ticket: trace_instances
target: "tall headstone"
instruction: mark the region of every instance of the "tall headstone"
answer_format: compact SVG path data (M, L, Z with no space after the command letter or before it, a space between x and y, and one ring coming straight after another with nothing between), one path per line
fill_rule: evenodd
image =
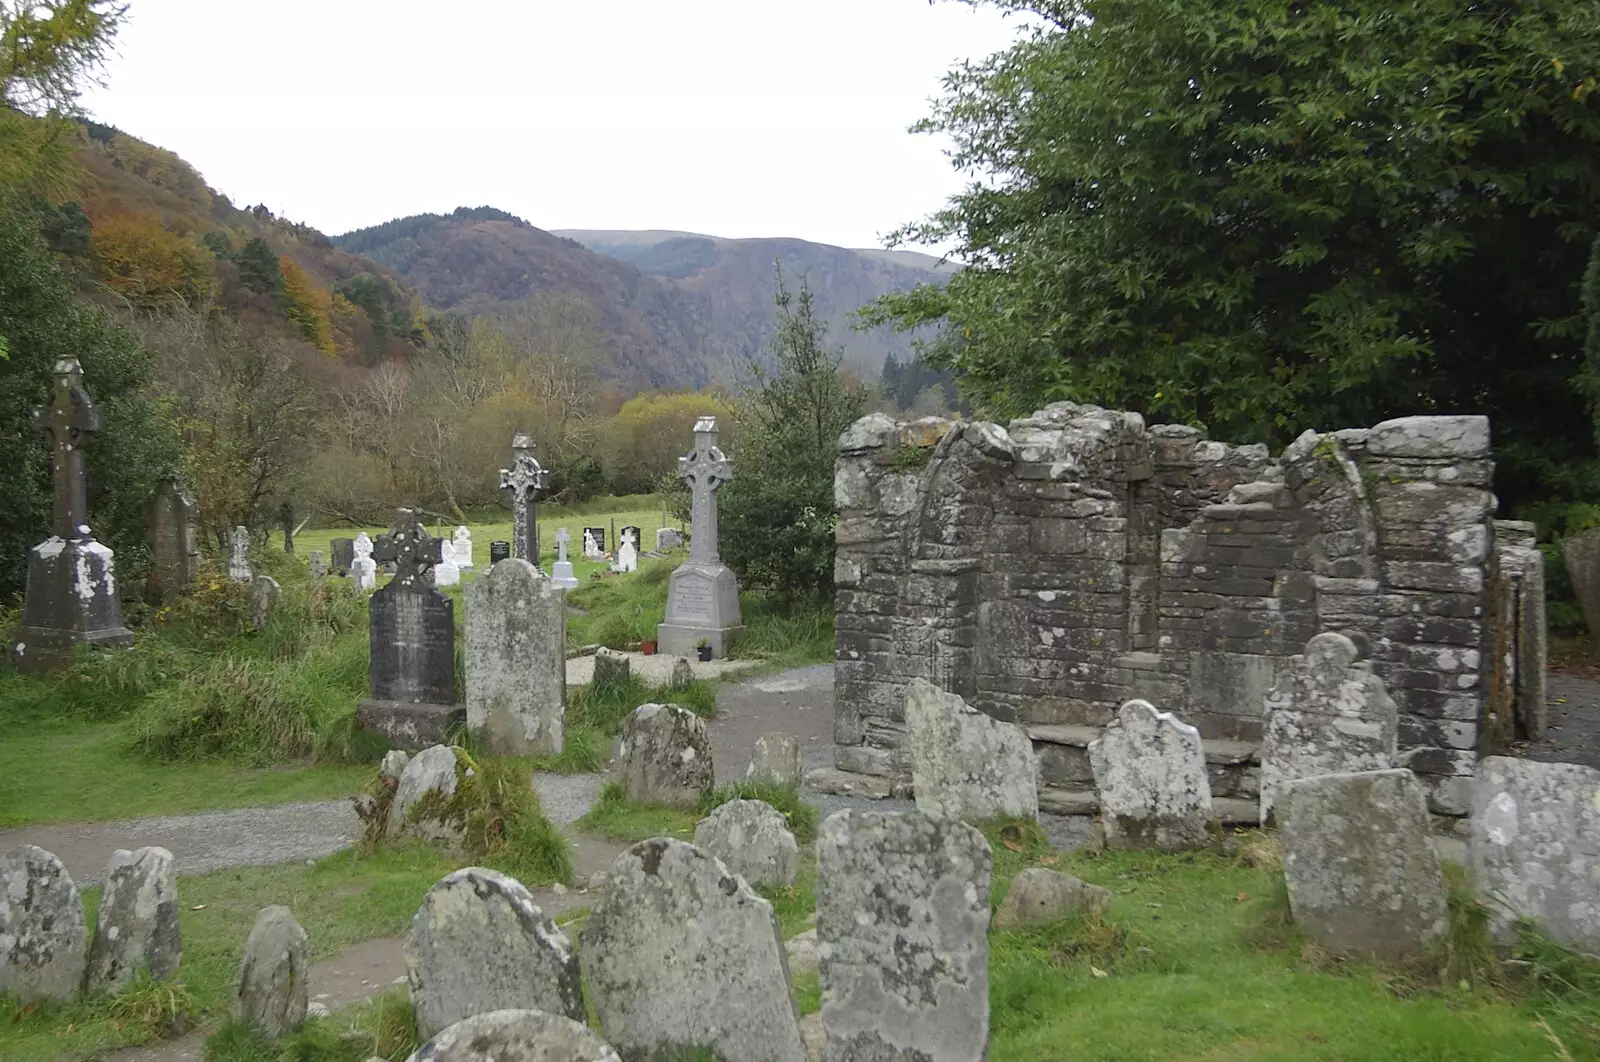
M558 550L558 557L553 567L552 583L560 589L570 589L579 586L579 580L575 577L573 565L567 556L567 549L571 536L564 526L557 529L556 538Z
M494 566L467 587L464 661L468 727L491 754L505 756L559 755L564 745L565 679L565 598L554 582L525 560L514 558Z
M637 539L632 530L628 528L624 528L620 536L620 541L613 570L619 573L630 573L636 571L638 566L638 558Z
M511 469L500 469L500 489L511 491L513 516L512 557L528 560L537 567L539 561L536 501L548 485L548 473L535 458L533 436L518 431L513 437L512 444L513 456Z
M379 538L372 559L395 563L396 576L372 596L370 603L370 698L358 705L358 721L364 729L382 735L396 746L416 750L442 742L450 726L464 718L464 711L454 701L454 602L432 587L431 569L442 559L442 540L430 536L412 508L397 509L392 532Z
M249 555L251 540L249 529L244 525L235 526L232 534L229 567L229 578L236 582L248 583L252 581L253 573Z
M1295 656L1280 683L1266 698L1269 719L1261 751L1260 820L1267 823L1278 787L1285 781L1325 774L1387 769L1396 766L1399 710L1369 663L1357 663L1358 651L1351 639L1337 632L1324 632L1310 639L1304 654Z
M136 851L118 850L112 854L106 876L88 963L87 986L91 995L115 995L143 975L158 981L177 972L181 958L177 885L172 853L163 847L143 847Z
M330 549L332 564L332 570L336 575L345 576L351 572L355 558L355 541L351 538L331 538Z
M163 480L152 499L147 512L147 540L151 556L151 571L146 581L146 598L153 603L159 603L187 590L197 576L200 560L198 545L198 507L179 475L172 475Z
M299 1031L307 1016L310 967L308 937L287 906L270 906L260 911L246 943L233 1010L235 1016L258 1027L270 1040Z
M463 570L472 569L475 563L473 555L473 544L470 529L463 525L457 527L453 535L453 545L457 567Z
M313 579L325 578L329 572L322 550L312 550L309 555L308 566L309 573Z
M737 578L719 559L716 492L734 476L733 464L718 447L715 417L705 416L695 422L695 448L678 460L678 476L690 487L692 520L690 558L670 575L665 621L658 628L659 652L668 655L684 655L695 649L701 640L709 642L714 657L725 657L729 635L742 628Z
M252 582L250 603L252 629L259 631L265 628L272 612L276 607L281 595L280 585L272 576L262 576Z
M449 539L439 538L441 561L433 568L433 586L442 587L459 585L461 581L461 573L455 559L453 542Z
M1206 847L1210 841L1211 797L1202 740L1198 731L1169 713L1159 712L1142 699L1125 702L1101 736L1089 744L1088 750L1108 843L1115 847L1170 851Z
M55 855L34 845L21 845L0 858L0 995L10 995L24 1004L41 1000L67 1002L77 997L83 986L86 967L86 920L79 892L66 868Z
M892 1060L928 1062L983 1062L989 1033L988 951L989 899L993 854L983 834L969 824L920 814L845 810L830 815L820 827L817 844L817 931L821 961L822 1020L827 1041L823 1057L833 1062Z
M288 502L284 502L279 509L279 515L283 536L283 546L284 552L291 555L295 553L294 541L295 525L294 512L292 507Z
M82 384L82 370L76 358L64 358L54 365L54 389L50 405L34 412L34 426L48 436L52 445L54 495L52 536L30 550L22 620L13 637L10 656L20 672L40 673L66 666L76 645L127 645L133 637L125 626L115 583L113 551L95 540L89 527L84 446L88 434L101 430L101 416Z

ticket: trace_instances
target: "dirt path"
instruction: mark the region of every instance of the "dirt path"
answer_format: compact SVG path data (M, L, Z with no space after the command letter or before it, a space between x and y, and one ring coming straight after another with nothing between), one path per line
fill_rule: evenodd
M1591 672L1553 668L1547 674L1548 728L1544 739L1528 747L1525 754L1531 759L1552 762L1570 762L1600 768L1600 679Z

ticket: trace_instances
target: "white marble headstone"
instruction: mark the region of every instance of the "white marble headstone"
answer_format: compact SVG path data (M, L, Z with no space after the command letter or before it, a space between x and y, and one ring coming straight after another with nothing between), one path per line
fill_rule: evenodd
M637 545L631 531L626 531L621 535L622 541L617 552L616 562L613 567L614 572L627 573L636 571L638 566L638 556Z
M461 580L460 568L456 562L454 548L451 540L445 539L440 542L441 554L441 562L433 567L434 585L437 587L459 585Z
M458 526L453 535L453 546L455 554L455 562L458 569L469 569L474 566L472 537L470 529L464 526Z
M557 529L556 538L558 549L558 557L553 567L552 582L555 586L564 589L570 589L579 585L579 580L575 577L574 568L567 556L567 547L571 537L566 528L562 527Z

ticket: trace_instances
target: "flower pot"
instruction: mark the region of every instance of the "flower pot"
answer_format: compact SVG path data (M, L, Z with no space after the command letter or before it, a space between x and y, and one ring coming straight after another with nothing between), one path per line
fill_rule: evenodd
M712 660L712 648L709 646L697 647L697 656L699 661L704 662L708 662Z
M647 656L656 654L657 648L657 642L654 640L646 640L641 643L640 649L642 654Z

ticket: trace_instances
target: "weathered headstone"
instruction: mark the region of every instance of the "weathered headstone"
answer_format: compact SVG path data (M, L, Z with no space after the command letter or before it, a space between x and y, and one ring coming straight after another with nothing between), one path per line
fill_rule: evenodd
M339 537L330 540L330 550L332 561L332 570L334 574L342 576L347 575L351 572L355 558L355 539Z
M669 678L669 687L673 689L684 689L689 687L694 683L695 678L692 666L686 658L680 657L674 661Z
M152 499L147 512L147 540L150 551L151 569L146 581L146 597L153 603L162 602L186 590L197 578L200 562L198 546L198 506L178 475L172 475L163 480Z
M909 687L905 706L906 746L910 753L914 791L918 809L926 814L980 822L1001 818L1026 819L1038 818L1038 766L1031 740L1021 728L992 718L969 707L961 697L946 692L924 680L916 678Z
M1497 931L1505 934L1516 917L1536 918L1551 936L1582 951L1600 952L1600 770L1574 763L1544 763L1504 757L1487 757L1479 761L1475 778L1469 849L1474 881L1481 895L1488 900Z
M11 660L20 672L40 673L65 667L78 644L105 646L129 644L133 637L124 624L115 582L113 551L95 540L88 524L87 489L84 450L87 435L101 429L101 415L83 387L81 368L76 358L59 359L54 366L54 391L49 405L34 412L34 426L50 436L53 459L53 498L52 535L30 551L22 617L11 642Z
M678 460L677 476L688 484L691 495L692 528L689 559L670 574L665 621L658 627L658 642L661 653L679 655L690 653L702 639L710 644L714 658L726 657L729 636L742 628L737 578L719 559L716 492L734 476L733 464L717 446L718 433L714 416L701 417L694 426L695 448Z
M993 923L996 929L1008 929L1026 925L1050 922L1078 912L1097 914L1112 900L1110 890L1043 867L1032 867L1019 872L1009 887L1004 899L994 914Z
M771 905L708 853L676 839L657 838L634 845L614 862L602 896L581 933L584 975L605 1038L631 1057L691 1046L708 1049L725 1062L805 1062L777 918Z
M1107 843L1115 847L1172 851L1206 846L1210 841L1211 799L1201 734L1171 714L1158 712L1146 701L1134 700L1124 703L1101 737L1089 743L1089 758L1099 797Z
M510 559L512 554L511 543L503 540L492 540L490 544L490 565L496 564L503 560Z
M817 919L826 1059L940 1062L981 1062L986 1056L989 1029L988 954L989 898L992 852L981 832L966 823L920 814L845 810L827 817L818 836Z
M356 537L353 544L353 552L356 557L366 556L371 557L374 552L375 546L373 541L363 529Z
M440 561L433 569L433 584L436 588L459 585L461 581L461 572L455 561L453 544L449 539L439 539Z
M569 1018L536 1010L502 1010L475 1014L452 1025L427 1042L408 1058L407 1062L620 1062L617 1052L582 1024Z
M539 539L536 504L538 498L548 486L548 473L536 459L532 436L518 431L512 438L513 459L511 469L500 469L500 488L511 492L513 516L512 557L527 560L538 568L539 560Z
M597 686L613 686L627 683L631 675L631 662L629 656L625 653L601 646L594 654L593 684Z
M570 589L579 586L579 580L575 577L573 565L567 556L567 549L571 537L566 528L562 527L557 530L556 537L558 556L553 566L552 584L561 589Z
M266 626L272 612L276 607L281 595L280 585L272 576L260 576L252 581L250 602L251 614L251 626L253 630L260 631Z
M1445 881L1429 835L1430 823L1423 786L1408 769L1394 769L1369 772L1332 774L1282 782L1275 805L1292 917L1314 942L1331 953L1392 960L1418 957L1446 925Z
M655 537L655 548L657 552L665 552L672 549L680 548L683 544L683 535L676 529L663 527L657 529Z
M740 799L721 804L695 826L694 842L701 850L721 860L728 868L755 887L792 885L798 868L798 845L782 813L764 801Z
M39 1001L69 1002L81 992L85 978L87 929L81 897L67 870L55 855L36 846L24 845L11 850L0 861L0 994L13 997L23 1004Z
M458 825L429 814L431 804L445 802L456 793L461 770L471 770L462 766L455 746L433 745L410 757L401 771L385 825L384 836L392 838L407 836L452 843L459 839Z
M245 946L233 1010L234 1016L257 1026L272 1040L300 1030L308 1013L310 962L307 936L288 907L270 906L260 911Z
M398 783L410 758L407 752L397 749L392 749L386 752L380 764L379 774L381 779L392 782Z
M453 545L456 563L459 569L464 571L474 567L473 544L470 529L464 525L459 525L453 533Z
M326 578L328 570L323 551L313 550L309 552L308 563L308 569L310 576L314 579Z
M371 556L356 555L352 563L351 576L357 588L364 591L376 589L378 564Z
M1591 637L1600 641L1600 526L1561 539L1560 543L1564 562Z
M431 587L431 568L440 561L442 541L429 535L412 509L397 509L392 533L379 537L374 560L395 562L397 575L371 597L369 682L372 695L358 706L357 719L364 730L380 735L397 747L417 750L443 741L451 725L464 720L465 710L455 703L454 656L454 602Z
M618 548L616 562L612 569L619 573L630 573L636 571L638 566L638 558L637 541L630 528L624 528L620 536L620 544Z
M563 593L528 561L512 559L493 566L467 587L464 659L468 727L490 754L505 756L559 755L564 746L565 680L565 611Z
M252 581L253 571L250 560L251 535L249 529L244 524L235 527L232 533L229 566L229 578L236 582L248 583Z
M715 785L711 745L702 720L691 711L676 705L644 704L635 709L625 720L622 735L622 781L630 801L693 808Z
M1278 787L1286 780L1317 775L1388 769L1395 766L1398 740L1398 710L1381 680L1366 662L1357 663L1358 647L1344 634L1326 631L1310 639L1304 654L1293 657L1285 676L1265 700L1269 719L1261 752L1260 821L1267 822Z
M747 766L746 777L750 781L766 782L782 786L798 786L801 779L801 756L798 741L793 735L779 732L762 735L756 742L751 761Z
M582 545L585 558L589 560L602 560L605 556L605 549L606 533L604 528L598 527L586 527L582 529L583 533Z
M469 867L446 876L429 890L412 922L404 949L410 989L420 1036L427 1037L473 1014L499 1010L534 1009L580 1021L586 1018L576 954L568 937L539 908L527 888L511 877L487 868Z
M181 958L177 887L172 853L161 847L145 847L136 851L118 850L112 854L104 884L87 971L87 984L90 995L115 995L145 973L152 980L162 980L177 971Z

